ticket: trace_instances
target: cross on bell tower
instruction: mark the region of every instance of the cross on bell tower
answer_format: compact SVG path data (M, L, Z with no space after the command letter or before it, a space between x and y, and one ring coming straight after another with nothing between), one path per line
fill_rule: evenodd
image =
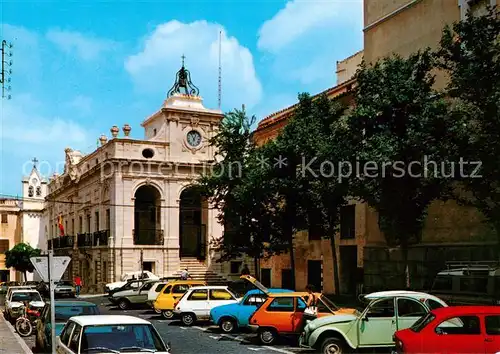
M176 94L183 94L189 96L199 96L199 89L192 83L190 73L185 67L185 57L184 53L181 57L182 62L182 66L176 75L176 80L172 88L168 91L167 96L168 97L174 96Z
M31 161L33 162L33 167L36 168L37 166L38 160L35 156Z

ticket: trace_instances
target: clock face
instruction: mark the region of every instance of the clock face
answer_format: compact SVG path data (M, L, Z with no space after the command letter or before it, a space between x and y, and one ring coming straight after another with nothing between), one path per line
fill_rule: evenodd
M192 147L196 147L200 145L201 143L202 138L200 133L198 131L194 130L191 131L187 133L187 143Z

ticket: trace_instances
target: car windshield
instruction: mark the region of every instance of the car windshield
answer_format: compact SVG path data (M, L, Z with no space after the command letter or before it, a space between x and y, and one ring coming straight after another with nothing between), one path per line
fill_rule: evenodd
M75 305L69 306L56 306L55 313L55 318L56 322L67 322L70 318L74 316L85 315L99 315L100 313L97 306L81 306Z
M338 311L339 309L340 308L336 305L330 300L326 297L322 295L321 294L320 298L323 303L332 311Z
M413 331L418 333L419 332L431 322L435 319L435 315L431 314L433 313L429 313L419 318L410 328Z
M27 302L36 301L42 301L42 300L39 294L34 292L28 292L26 293L14 293L12 296L11 301L14 302L22 302L29 301Z
M103 353L107 351L124 353L129 352L138 352L142 351L147 352L166 352L166 347L152 325L148 324L125 324L121 325L96 325L84 327L81 343L81 353Z

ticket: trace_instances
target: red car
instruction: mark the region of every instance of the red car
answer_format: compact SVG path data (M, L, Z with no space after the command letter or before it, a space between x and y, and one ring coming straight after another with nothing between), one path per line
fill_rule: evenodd
M433 310L421 318L410 328L398 331L394 335L396 349L395 353L403 353L468 354L475 353L494 354L500 351L500 306L452 306Z

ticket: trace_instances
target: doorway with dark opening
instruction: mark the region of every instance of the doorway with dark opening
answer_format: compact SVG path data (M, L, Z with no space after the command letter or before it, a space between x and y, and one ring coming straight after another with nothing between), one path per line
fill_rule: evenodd
M358 273L357 262L357 246L340 246L340 294L356 294Z
M182 192L180 197L179 224L179 228L180 258L197 258L204 261L206 257L206 226L205 222L207 215L206 211L204 207L206 203L199 190L195 187L191 187L186 189Z

